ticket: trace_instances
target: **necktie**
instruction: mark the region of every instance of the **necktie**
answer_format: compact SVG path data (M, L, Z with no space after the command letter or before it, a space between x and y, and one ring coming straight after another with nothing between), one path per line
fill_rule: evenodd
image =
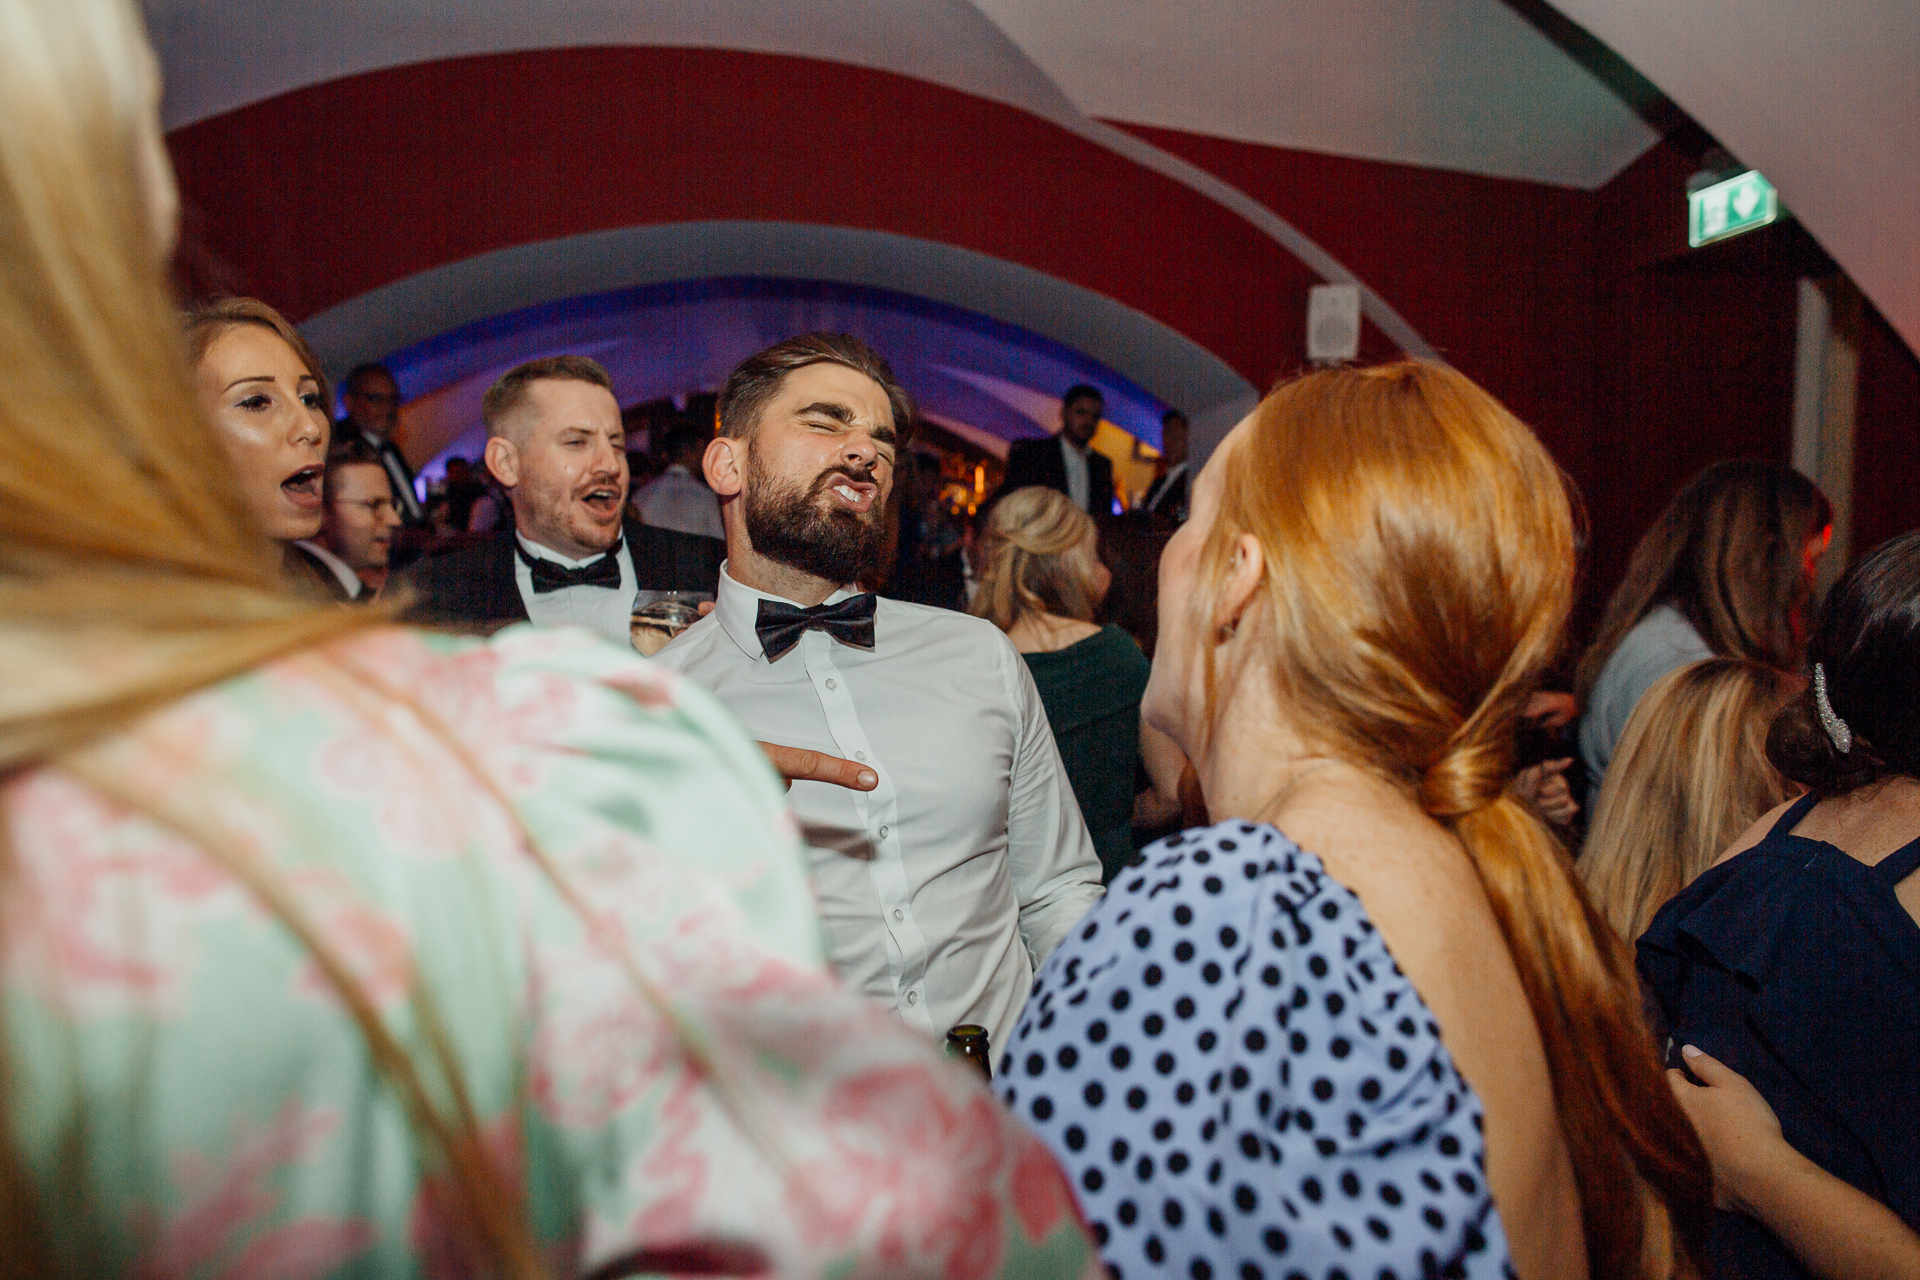
M876 595L869 592L851 597L836 604L825 604L809 608L764 599L760 600L756 622L756 633L769 662L777 660L796 645L807 630L817 629L846 644L870 650L874 648Z
M622 577L621 568L617 557L623 543L618 538L605 555L579 567L569 568L549 560L531 556L515 537L515 548L519 558L529 567L534 593L541 594L576 586L591 586L612 589L620 588Z

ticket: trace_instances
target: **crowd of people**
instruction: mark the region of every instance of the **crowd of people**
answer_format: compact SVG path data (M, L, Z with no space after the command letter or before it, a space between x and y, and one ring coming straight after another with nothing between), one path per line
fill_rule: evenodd
M178 211L159 129L154 58L129 0L0 0L0 345L0 990L0 1271L27 1276L625 1275L1831 1277L1920 1276L1920 532L1872 549L1815 599L1833 510L1813 484L1772 463L1720 463L1687 485L1642 541L1578 664L1566 663L1577 556L1572 495L1535 434L1463 374L1419 361L1318 371L1281 383L1192 471L1178 413L1137 519L1113 520L1097 389L1067 390L1058 435L1014 446L1001 489L965 531L943 526L912 448L913 398L878 352L847 334L799 334L739 363L702 426L661 432L659 475L635 487L614 383L590 358L554 354L511 369L484 396L485 456L424 495L395 439L400 385L372 364L343 380L339 422L321 365L297 329L263 301L227 298L179 314L168 281ZM635 607L658 594L704 605L656 656L636 653ZM1155 589L1143 593L1115 546L1158 550ZM876 591L905 559L917 600ZM1140 849L1142 827L1184 812L1183 828Z

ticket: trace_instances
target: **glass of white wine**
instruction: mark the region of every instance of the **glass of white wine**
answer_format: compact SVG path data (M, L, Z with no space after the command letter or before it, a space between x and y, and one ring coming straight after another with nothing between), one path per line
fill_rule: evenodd
M715 600L712 592L643 590L637 593L630 616L630 638L635 649L645 656L652 656L701 616L699 605Z

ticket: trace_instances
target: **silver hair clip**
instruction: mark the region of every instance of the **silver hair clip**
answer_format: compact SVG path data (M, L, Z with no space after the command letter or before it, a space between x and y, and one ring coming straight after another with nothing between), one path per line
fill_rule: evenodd
M1813 665L1813 681L1814 697L1817 715L1825 732L1839 752L1844 755L1850 753L1853 737L1852 732L1847 723L1836 714L1829 699L1825 674L1822 665L1816 661Z

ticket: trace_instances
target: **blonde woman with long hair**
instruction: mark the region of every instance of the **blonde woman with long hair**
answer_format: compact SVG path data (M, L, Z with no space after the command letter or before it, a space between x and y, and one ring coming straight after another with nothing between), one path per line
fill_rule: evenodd
M277 551L196 399L165 280L174 202L158 125L156 68L131 0L0 0L0 752L0 1106L0 1270L9 1275L543 1276L653 1273L1075 1275L1091 1255L1056 1168L967 1072L940 1061L932 1045L844 991L826 970L794 823L764 759L711 700L633 654L578 635L514 628L486 642L403 631L381 613L314 606L286 590Z
M1147 684L1148 664L1137 643L1120 626L1096 624L1095 617L1112 579L1100 558L1095 521L1058 491L1036 486L1015 490L992 506L981 543L983 562L971 611L1001 628L1025 659L1042 699L1055 740L1102 865L1104 882L1110 883L1134 857L1131 829L1136 762L1144 762L1155 792L1167 803L1176 803L1184 758L1168 737L1140 721L1140 700Z
M1594 810L1592 826L1577 865L1596 906L1625 941L1638 939L1661 907L1702 872L1757 819L1798 791L1766 758L1766 736L1775 713L1798 691L1799 682L1774 668L1736 659L1710 659L1673 671L1652 686L1630 715Z
M1508 787L1518 719L1559 644L1573 582L1573 526L1559 471L1531 432L1458 372L1408 363L1314 373L1279 387L1216 449L1196 483L1192 513L1160 560L1160 629L1145 713L1194 759L1215 822L1154 845L1045 965L1009 1050L1019 1070L1002 1089L1074 1175L1105 1258L1127 1274L1329 1273L1552 1278L1666 1277L1695 1270L1711 1194L1705 1158L1662 1079L1626 949L1588 903L1559 845Z

